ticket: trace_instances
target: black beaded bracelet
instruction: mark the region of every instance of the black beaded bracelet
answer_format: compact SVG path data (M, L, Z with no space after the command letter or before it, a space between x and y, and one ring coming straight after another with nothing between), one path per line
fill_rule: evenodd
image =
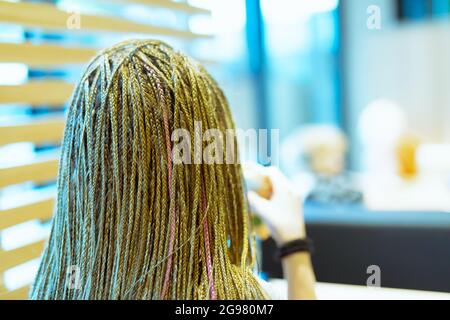
M307 252L312 253L313 251L313 244L311 239L307 238L305 239L299 239L288 242L284 244L278 248L278 256L280 259L296 252Z

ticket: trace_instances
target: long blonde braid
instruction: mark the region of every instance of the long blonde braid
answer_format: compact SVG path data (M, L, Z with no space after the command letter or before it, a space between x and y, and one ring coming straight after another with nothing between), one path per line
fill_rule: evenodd
M171 133L178 128L186 129L194 137L194 121L200 121L204 130L214 127L222 131L235 128L226 99L218 86L202 66L159 41L134 40L119 44L100 53L88 66L74 93L68 112L59 168L57 204L50 236L30 297L36 299L261 299L267 296L252 273L254 257L253 239L250 234L247 204L240 165L236 162L231 164L190 164L174 165L171 156ZM70 287L67 272L74 267L80 280L78 287Z

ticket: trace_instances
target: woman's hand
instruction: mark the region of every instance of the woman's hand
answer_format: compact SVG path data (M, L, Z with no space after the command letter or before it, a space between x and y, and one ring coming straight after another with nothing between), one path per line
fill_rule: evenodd
M255 181L264 181L263 177L268 177L272 186L272 193L270 197L266 199L258 195L254 190L258 190L257 186L247 194L252 211L260 217L269 228L273 237L279 246L293 240L306 238L306 234L302 208L301 196L297 193L289 181L277 168L273 167L266 168L261 166L254 165L244 166L244 175ZM296 252L283 258L282 261L283 270L288 284L288 299L315 299L315 277L309 254L308 252Z
M272 236L279 246L287 242L298 239L304 239L306 235L305 227L302 208L302 203L300 195L296 192L290 181L282 174L280 170L274 167L265 167L258 165L248 165L244 167L244 175L262 181L262 177L267 177L272 185L272 194L270 199L266 199L257 194L254 190L248 192L248 198L251 209L253 213L260 217L270 230Z

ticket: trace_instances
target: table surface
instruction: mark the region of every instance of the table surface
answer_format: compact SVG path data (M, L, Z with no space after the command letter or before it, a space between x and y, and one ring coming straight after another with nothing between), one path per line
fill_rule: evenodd
M363 286L324 283L316 283L316 292L318 300L450 300L450 293L446 293L425 291L400 289L367 287ZM280 292L287 292L287 283L285 280L277 279L268 281Z

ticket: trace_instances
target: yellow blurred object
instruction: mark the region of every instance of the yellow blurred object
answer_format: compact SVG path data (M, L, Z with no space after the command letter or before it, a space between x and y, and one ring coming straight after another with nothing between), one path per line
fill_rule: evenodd
M270 180L267 176L263 176L261 179L261 183L258 190L256 190L257 194L264 198L269 200L272 196L273 190L272 184ZM267 226L259 219L254 219L254 226L255 234L262 240L267 240L270 236L270 232Z
M270 180L267 176L263 176L261 179L261 183L258 190L256 190L257 194L264 198L268 200L272 197L273 189L272 184Z
M254 231L257 237L264 241L267 240L270 236L270 232L267 226L261 222L260 224L254 225Z
M397 146L396 155L397 153L398 172L401 177L405 179L411 179L417 176L418 171L417 166L417 160L416 158L417 150L420 144L419 140L415 135L405 134L399 138Z
M244 167L244 175L246 182L247 187L249 191L253 191L263 198L268 200L272 197L273 191L273 187L269 177L261 175L257 168L258 166L251 164L245 164ZM259 217L252 213L251 212L251 217L252 221L253 229L256 235L262 240L267 240L270 236L270 232L268 228Z

